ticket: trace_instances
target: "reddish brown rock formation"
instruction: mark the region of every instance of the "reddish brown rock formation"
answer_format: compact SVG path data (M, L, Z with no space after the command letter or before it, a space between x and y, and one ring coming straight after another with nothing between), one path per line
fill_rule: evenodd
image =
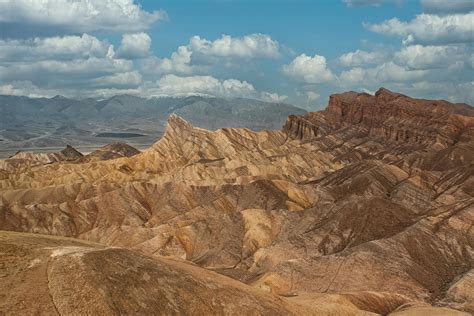
M474 129L474 111L470 106L462 104L451 104L445 101L436 101L415 99L381 88L373 96L366 93L349 92L340 94L335 94L331 96L326 110L314 113L309 113L302 117L290 116L285 126L285 130L292 138L301 139L307 139L326 134L328 130L335 130L345 127L357 128L374 138L382 138L388 142L416 144L445 148L454 144L464 137L472 137Z

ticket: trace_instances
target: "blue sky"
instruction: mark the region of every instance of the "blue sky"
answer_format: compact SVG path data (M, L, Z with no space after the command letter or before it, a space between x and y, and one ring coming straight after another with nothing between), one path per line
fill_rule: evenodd
M317 52L335 56L359 47L363 40L384 41L399 43L394 39L388 39L368 31L363 26L363 22L379 22L396 16L406 20L410 18L420 11L420 7L417 1L411 1L402 6L391 4L377 6L367 6L355 8L350 8L341 1L329 0L317 1L313 0L239 1L196 1L170 0L166 1L140 1L139 3L147 10L162 8L166 10L170 20L154 27L153 34L157 41L154 47L157 54L169 55L178 46L183 44L192 36L198 34L206 38L217 38L223 34L238 36L255 33L263 33L268 35L298 52Z
M103 97L125 93L146 96L203 94L227 97L250 97L276 102L287 102L311 110L325 107L329 94L349 90L373 92L380 86L418 97L447 99L454 102L474 103L473 66L474 0L312 0L241 0L166 0L160 1L106 0L89 2L85 0L37 0L33 6L25 0L0 2L0 93L38 96Z

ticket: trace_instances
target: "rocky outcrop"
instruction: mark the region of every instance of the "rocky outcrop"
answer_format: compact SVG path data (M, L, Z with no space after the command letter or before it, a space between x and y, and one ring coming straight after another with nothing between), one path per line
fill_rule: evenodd
M150 148L130 157L72 163L61 162L0 172L0 229L69 237L132 250L147 256L180 260L193 264L194 268L211 270L271 296L285 297L303 304L328 304L327 298L348 302L359 309L379 314L406 313L408 305L422 312L443 307L468 312L472 310L471 272L474 266L474 242L472 229L474 222L473 136L469 131L472 117L470 109L440 101L425 101L421 110L419 101L397 94L382 91L375 96L352 93L337 95L326 111L309 114L303 118L293 116L283 131L254 131L235 128L210 131L193 126L178 116L170 116L164 136ZM430 117L436 138L427 137L418 142L396 140L375 131L390 125L424 129ZM398 109L388 116L370 108L388 106ZM369 114L357 114L356 102Z
M37 165L48 164L56 162L67 161L76 161L82 158L83 154L70 145L67 145L66 148L59 152L45 153L41 153L27 152L21 151L17 153L13 156L9 158L4 160L0 160L0 169L9 170L13 170L18 168L22 168Z
M314 123L313 123L304 117L300 116L290 115L287 120L283 128L283 130L287 133L290 138L302 140L311 139L315 138L323 135L323 130Z
M445 148L454 144L464 137L471 137L474 127L474 111L469 105L454 104L444 101L436 101L416 99L381 88L373 96L366 93L349 92L331 95L327 109L316 113L310 113L302 117L290 117L284 129L291 138L304 139L313 138L319 135L313 131L323 128L337 130L343 127L356 128L367 133L372 137L379 138L389 142L418 145L433 146ZM298 124L293 122L304 122L304 124Z
M126 157L130 157L139 154L140 152L139 150L125 143L121 142L115 142L110 144L109 144L98 149L85 156L86 160L108 160Z

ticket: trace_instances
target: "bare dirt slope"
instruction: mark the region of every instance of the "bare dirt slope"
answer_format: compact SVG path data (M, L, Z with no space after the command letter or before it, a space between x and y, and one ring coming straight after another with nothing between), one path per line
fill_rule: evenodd
M216 314L239 315L246 314L261 315L265 314L280 315L330 315L336 312L340 315L370 315L370 313L359 310L348 300L341 297L328 295L318 298L321 304L314 306L288 298L275 296L253 288L231 279L195 266L174 260L156 257L152 258L126 249L105 247L98 244L66 238L32 234L17 233L0 231L0 264L1 268L0 297L0 313L11 315L25 314L60 315L97 314L106 315L119 314L162 315L182 314L191 315L209 315Z

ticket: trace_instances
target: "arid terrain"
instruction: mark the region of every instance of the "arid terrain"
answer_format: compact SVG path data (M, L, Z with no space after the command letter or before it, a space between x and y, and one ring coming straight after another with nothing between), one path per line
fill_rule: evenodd
M0 163L0 314L162 314L373 315L471 315L474 311L474 111L470 105L411 98L382 88L373 94L350 92L331 95L326 110L299 115L290 115L282 129L255 131L244 128L223 128L213 131L197 128L175 114L169 116L163 137L149 148L141 151L122 143L116 143L86 155L70 147L58 153L40 154L22 152Z
M116 140L122 140L140 149L147 148L163 135L167 118L172 113L176 113L190 122L204 128L215 129L222 127L246 127L255 130L280 128L290 114L303 114L307 111L288 104L267 102L241 98L222 98L198 96L180 97L141 98L129 95L120 95L102 100L89 99L77 100L59 96L51 98L31 98L20 96L0 95L0 159L8 158L20 150L44 153L58 151L68 144L82 151L90 151Z

